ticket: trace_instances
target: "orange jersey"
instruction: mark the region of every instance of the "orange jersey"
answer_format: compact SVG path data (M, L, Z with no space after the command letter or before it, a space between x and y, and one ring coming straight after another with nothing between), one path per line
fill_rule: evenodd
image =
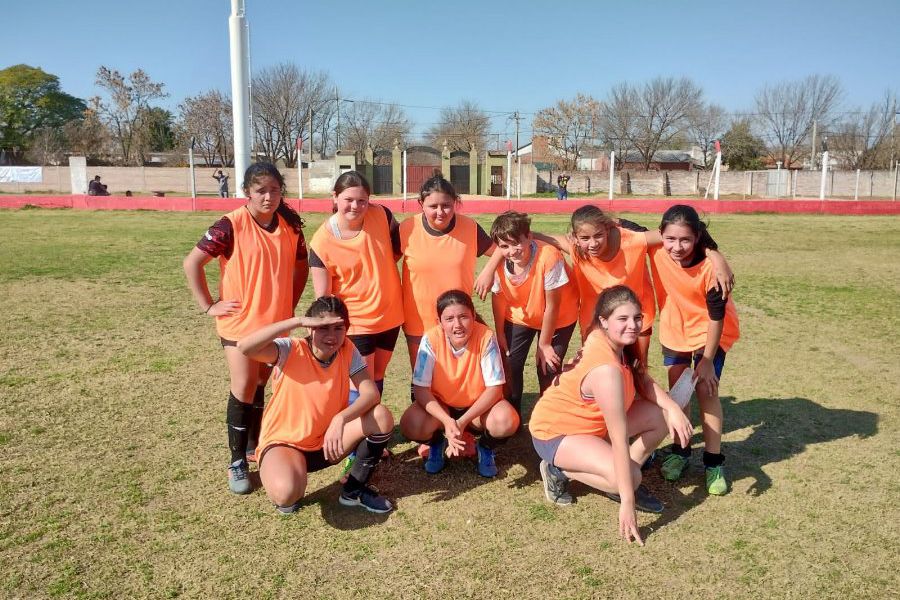
M711 262L706 258L691 267L683 267L672 259L662 247L651 251L651 263L660 310L659 340L662 345L670 349L683 352L692 352L704 348L710 319L706 301L707 292L717 286ZM719 345L726 353L739 337L739 321L733 300L729 296L725 308L724 326Z
M469 408L487 388L486 379L492 383L499 385L504 382L498 347L491 329L482 323L474 322L472 334L464 349L460 352L455 352L440 326L435 326L425 333L417 361L413 376L413 385L422 385L423 371L430 370L430 388L434 396L446 405L457 408ZM430 350L433 354L433 364L427 366L423 356ZM485 374L485 363L492 365Z
M289 318L293 315L293 282L299 236L277 213L272 217L278 220L278 228L270 233L257 224L246 207L242 207L226 215L233 227L234 247L230 258L219 256L220 272L219 297L224 300L236 300L241 303L238 314L216 317L216 325L219 336L229 340L237 340L266 325Z
M371 204L365 213L362 230L353 239L342 239L335 237L328 219L324 222L311 239L310 246L325 265L330 278L332 293L343 300L347 306L350 317L349 335L380 333L400 325L404 318L399 274L394 260L387 214L383 207Z
M579 322L583 334L590 328L598 296L604 289L623 284L634 290L641 303L643 320L643 332L651 328L656 314L653 289L647 270L647 258L648 248L645 233L635 232L619 227L621 241L619 250L610 261L604 261L594 257L580 257L577 252L572 251L573 268L580 292L581 304Z
M504 317L507 321L539 330L541 329L546 306L546 284L547 278L559 264L568 279L567 283L555 288L560 291L559 309L554 330L571 325L578 319L578 288L570 269L559 251L554 247L543 242L535 241L533 246L534 250L528 270L523 279L511 278L507 272L504 263L498 265L495 277L495 292L502 295L505 309Z
M264 411L258 446L260 456L272 445L287 445L301 450L312 451L322 447L325 433L334 416L347 407L350 388L350 367L353 356L354 346L346 339L329 365L324 367L314 356L307 340L292 337L290 351L284 366L276 370L273 379L273 394Z
M457 213L454 227L449 233L436 236L425 230L423 214L412 215L400 224L401 251L403 255L402 276L402 291L404 315L404 330L407 335L420 336L438 322L436 307L437 298L444 292L453 289L458 289L471 294L475 280L474 271L477 257L478 227L474 220Z
M605 365L614 365L621 370L624 386L624 405L626 412L634 401L635 390L632 372L610 346L605 334L601 331L593 331L587 338L583 347L569 363L564 366L562 372L544 393L535 406L529 424L529 430L534 437L541 440L549 440L559 436L587 434L604 437L608 432L604 417L596 400L583 395L581 386L585 378L593 369Z

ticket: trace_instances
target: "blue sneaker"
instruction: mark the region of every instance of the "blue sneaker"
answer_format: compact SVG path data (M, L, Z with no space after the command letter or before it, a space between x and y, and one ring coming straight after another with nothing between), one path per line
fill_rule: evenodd
M445 438L441 438L440 442L436 444L429 444L428 456L424 462L424 468L427 473L432 474L436 474L443 470L445 463L445 450L447 446L447 442Z
M249 468L247 462L242 459L231 464L228 469L228 483L229 489L232 493L241 495L252 493L252 485L249 476Z
M351 492L343 491L339 498L340 505L349 506L360 506L371 512L378 513L387 513L394 509L390 501L383 496L379 495L375 489L364 485L362 488Z
M492 478L497 476L498 472L495 462L495 455L494 451L483 446L482 446L480 442L476 444L477 458L478 458L477 467L477 471L480 476L487 478Z

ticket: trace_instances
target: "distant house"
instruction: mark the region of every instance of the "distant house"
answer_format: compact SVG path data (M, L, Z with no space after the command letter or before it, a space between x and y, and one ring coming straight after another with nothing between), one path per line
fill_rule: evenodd
M693 152L678 150L659 150L653 156L649 166L649 170L663 171L676 170L692 171L696 168L702 168L702 159L698 161ZM644 170L644 159L640 152L632 151L627 153L622 165L622 170Z

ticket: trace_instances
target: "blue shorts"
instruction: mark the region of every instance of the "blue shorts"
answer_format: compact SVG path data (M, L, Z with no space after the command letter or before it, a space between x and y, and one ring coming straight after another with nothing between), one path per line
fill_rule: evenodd
M560 436L547 440L541 440L533 436L532 437L532 442L535 449L540 458L550 464L554 464L555 456L561 443L565 436Z
M695 369L703 354L703 349L693 352L684 352L672 350L663 346L662 351L664 359L663 362L664 366L685 365L692 365ZM713 360L713 366L717 378L721 379L723 369L726 356L726 352L719 346Z

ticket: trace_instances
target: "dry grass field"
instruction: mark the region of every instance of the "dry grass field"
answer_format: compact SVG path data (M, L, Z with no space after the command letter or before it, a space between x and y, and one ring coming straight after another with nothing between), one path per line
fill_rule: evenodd
M410 443L396 436L391 460L380 467L373 482L399 506L393 514L379 516L338 505L337 468L312 475L307 504L289 518L277 514L261 490L241 498L225 489L227 371L211 320L199 314L185 286L180 260L217 215L140 212L99 213L45 210L0 211L0 597L173 598L898 598L900 591L896 562L900 552L900 424L900 220L894 217L714 216L710 228L734 267L743 335L728 357L721 387L724 402L726 468L734 488L724 497L706 497L697 451L688 477L674 485L662 480L655 465L646 481L667 505L663 515L639 515L645 548L616 539L617 504L575 485L576 505L561 509L544 502L535 454L524 431L498 453L499 477L490 481L479 478L471 461L453 461L438 477L425 475ZM398 419L409 398L406 346L400 343L389 373L384 401ZM564 217L539 217L534 228L562 232ZM657 344L650 353L656 377L663 376ZM308 215L307 238L323 217ZM659 217L627 215L650 227ZM525 389L537 389L533 373Z

